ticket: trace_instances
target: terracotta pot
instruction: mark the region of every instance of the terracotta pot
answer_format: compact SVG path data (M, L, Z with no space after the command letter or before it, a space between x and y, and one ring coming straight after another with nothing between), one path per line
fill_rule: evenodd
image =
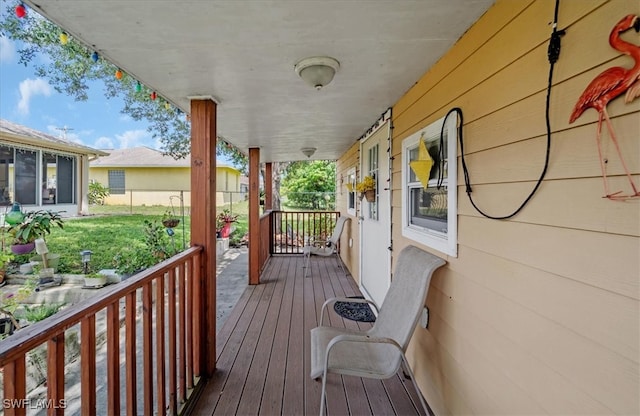
M367 201L368 202L375 202L376 198L376 195L375 190L368 190L364 192L365 198Z

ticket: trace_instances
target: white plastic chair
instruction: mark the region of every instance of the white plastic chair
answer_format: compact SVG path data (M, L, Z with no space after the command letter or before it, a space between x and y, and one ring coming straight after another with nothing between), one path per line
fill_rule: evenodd
M406 372L411 379L426 414L429 412L406 359L405 353L423 309L432 275L435 270L445 264L444 260L413 246L408 246L399 254L392 282L372 328L366 331L360 331L324 326L322 324L325 308L337 301L360 302L373 303L364 299L344 298L331 298L322 305L320 325L311 330L311 376L314 380L322 376L322 389L320 415L324 415L327 373L334 373L368 378L385 379L392 377L403 363Z
M310 270L310 259L312 255L322 256L326 257L335 255L339 266L346 275L346 272L338 252L337 249L344 226L347 221L350 221L350 218L345 216L340 216L337 221L331 237L327 240L317 240L306 243L302 250L305 257L304 265L305 271L304 277L307 277Z

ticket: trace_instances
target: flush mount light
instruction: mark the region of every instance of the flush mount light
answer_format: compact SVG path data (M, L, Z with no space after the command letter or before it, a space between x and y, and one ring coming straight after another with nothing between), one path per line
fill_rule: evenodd
M301 151L303 154L309 158L314 154L317 149L312 147L304 147L306 148L302 148Z
M312 57L306 58L298 62L294 67L296 72L304 81L318 90L319 90L330 83L340 66L339 62L333 58L324 56L326 57Z

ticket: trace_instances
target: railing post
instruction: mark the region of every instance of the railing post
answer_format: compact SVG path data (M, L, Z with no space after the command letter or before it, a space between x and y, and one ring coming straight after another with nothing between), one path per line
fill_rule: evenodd
M96 416L96 336L95 315L91 315L81 321L81 387L82 395L81 399L82 415Z
M9 406L5 408L5 416L22 416L26 415L27 402L26 401L26 365L25 354L21 355L5 366L3 371L4 379L4 399L9 401ZM13 383L8 381L13 379Z

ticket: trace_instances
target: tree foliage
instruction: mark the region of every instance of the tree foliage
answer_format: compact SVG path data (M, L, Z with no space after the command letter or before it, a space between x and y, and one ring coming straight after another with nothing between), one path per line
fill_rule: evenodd
M293 162L287 166L282 183L283 192L290 203L298 208L307 209L327 209L335 204L335 162L329 161L301 161L297 162Z
M154 92L124 72L121 80L114 77L118 68L110 62L100 56L96 61L92 57L94 52L69 35L68 44L62 45L60 41L61 29L57 26L30 9L24 18L17 18L14 12L15 2L2 2L7 6L0 24L0 35L16 42L18 46L19 63L33 66L37 76L44 78L59 93L68 95L78 101L88 101L90 84L96 81L102 82L104 86L104 94L107 99L119 97L125 102L121 112L138 121L145 121L149 123L148 130L154 139L159 140L163 152L177 159L186 157L190 152L190 125L185 114L180 110L160 97L154 100L151 96ZM218 140L216 151L217 155L227 157L240 171L247 172L247 157L226 141ZM39 63L38 57L44 57L45 64Z

